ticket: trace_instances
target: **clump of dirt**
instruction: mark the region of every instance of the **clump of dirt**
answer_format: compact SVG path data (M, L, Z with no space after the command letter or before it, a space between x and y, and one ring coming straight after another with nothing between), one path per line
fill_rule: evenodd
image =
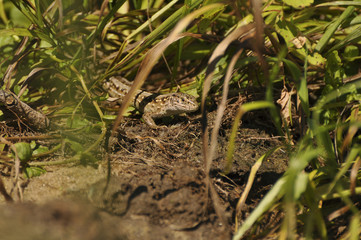
M219 134L217 155L212 164L211 171L211 180L219 196L226 222L222 221L216 213L210 192L206 185L201 143L201 125L198 118L188 124L183 117L172 119L162 128L156 130L150 129L138 120L130 119L120 127L117 137L111 141L113 145L110 155L111 176L108 183L107 172L108 161L100 161L97 168L89 166L59 166L47 167L48 173L32 179L24 185L23 200L33 203L25 205L18 204L0 207L8 210L2 213L0 228L11 231L7 223L17 226L26 224L25 219L32 219L32 227L22 228L24 232L29 231L29 236L50 236L46 239L100 239L132 239L136 238L151 239L228 239L231 235L231 227L234 223L235 208L247 181L249 171L258 158L274 147L282 145L282 142L254 122L243 124L239 129L235 144L235 151L232 166L227 176L223 172L226 165L225 158L228 148L228 143L234 110L229 108ZM262 164L242 215L246 216L286 169L287 161L286 155L279 151ZM7 189L11 188L12 180L4 178ZM211 112L209 118L211 124L215 113ZM89 232L84 233L84 226L88 226ZM50 235L46 228L54 229ZM3 219L9 219L8 223Z

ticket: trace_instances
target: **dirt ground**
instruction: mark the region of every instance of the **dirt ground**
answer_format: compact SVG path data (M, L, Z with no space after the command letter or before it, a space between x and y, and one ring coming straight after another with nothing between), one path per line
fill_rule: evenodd
M195 116L191 119L179 117L162 120L158 123L169 127L156 130L150 129L137 118L127 118L120 127L116 139L112 140L113 147L110 154L111 176L107 189L107 167L106 154L102 146L94 156L100 160L94 165L88 166L73 164L45 167L47 173L29 180L20 179L23 202L8 204L1 197L0 222L1 239L230 239L235 226L235 208L247 182L249 172L256 160L273 147L282 145L281 139L276 137L272 123L265 113L259 112L245 116L237 134L233 163L230 171L226 176L223 172L226 165L225 158L234 112L234 108L228 108L219 133L217 155L212 164L211 171L211 180L215 189L218 194L226 223L217 214L205 183L204 165L202 155L201 128L200 119ZM240 216L240 220L245 219L285 170L287 165L287 157L281 150L272 155L268 160L263 162ZM8 192L12 189L13 181L8 174L3 173L2 178ZM264 225L271 224L276 225L280 217L275 214L265 221ZM214 118L215 112L211 112L208 119L211 125ZM13 192L13 198L18 199Z

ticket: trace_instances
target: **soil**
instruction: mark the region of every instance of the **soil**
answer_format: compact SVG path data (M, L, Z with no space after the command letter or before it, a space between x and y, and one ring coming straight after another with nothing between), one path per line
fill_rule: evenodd
M236 105L230 105L227 109L219 132L217 154L210 169L210 180L218 198L217 202L207 187L202 152L201 129L200 117L195 115L190 119L183 117L168 118L157 123L163 127L158 130L149 129L140 119L127 118L119 128L116 138L111 139L112 149L108 155L111 168L109 183L107 178L108 168L107 154L102 146L94 156L100 160L96 164L88 165L71 164L45 167L47 173L30 179L21 178L19 182L22 190L21 203L15 189L11 196L17 201L11 204L3 202L0 207L0 231L3 239L230 239L235 228L235 208L247 182L250 170L256 161L269 150L282 144L281 139L277 137L272 123L265 112L256 112L245 116L237 134L233 159L229 173L225 173L227 149ZM285 170L287 166L287 157L282 150L274 153L264 162L258 172L245 206L239 215L239 219L245 219ZM274 213L263 220L265 225L279 225L280 213ZM13 188L13 179L3 171L2 178L9 193ZM210 112L208 120L211 127L215 117L215 112Z

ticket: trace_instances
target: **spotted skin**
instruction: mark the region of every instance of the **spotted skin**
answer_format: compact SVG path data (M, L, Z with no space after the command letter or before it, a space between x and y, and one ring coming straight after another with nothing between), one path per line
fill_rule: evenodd
M133 106L143 113L143 119L150 127L155 129L159 127L155 124L154 119L175 115L192 112L196 111L199 107L195 97L191 95L183 93L172 93L161 95L153 94L145 91L137 90L135 95L131 102L132 106ZM107 91L111 97L118 98L118 103L122 103L125 96L130 90L130 83L123 78L115 77L111 77L109 80L103 83L103 89Z

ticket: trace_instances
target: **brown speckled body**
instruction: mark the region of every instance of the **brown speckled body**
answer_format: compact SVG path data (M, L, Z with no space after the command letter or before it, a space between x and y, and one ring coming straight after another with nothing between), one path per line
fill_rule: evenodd
M131 102L132 106L133 106L143 113L143 119L149 126L153 128L159 127L155 124L154 119L185 113L193 112L198 109L198 104L195 97L188 94L182 93L172 93L161 95L154 94L144 91L138 90L135 95ZM121 104L125 96L129 91L130 87L130 83L123 78L110 77L109 81L104 82L103 87L109 94L111 97L118 98L118 102Z

